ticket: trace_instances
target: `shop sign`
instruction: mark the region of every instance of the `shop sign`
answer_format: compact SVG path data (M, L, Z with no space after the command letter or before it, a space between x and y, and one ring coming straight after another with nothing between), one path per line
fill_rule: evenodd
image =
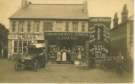
M69 40L69 39L73 40L83 38L88 38L90 35L90 33L86 33L76 32L45 32L45 38L52 38L57 39L61 40L59 39L67 40L65 39Z

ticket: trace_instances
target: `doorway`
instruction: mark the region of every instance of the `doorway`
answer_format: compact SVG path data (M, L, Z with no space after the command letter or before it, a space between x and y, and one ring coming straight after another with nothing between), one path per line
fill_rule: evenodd
M56 41L52 40L48 40L48 56L50 57L48 57L51 62L53 63L57 63L62 64L60 63L65 64L73 64L76 57L78 47L83 46L84 43L81 43L81 41L73 40L54 40Z

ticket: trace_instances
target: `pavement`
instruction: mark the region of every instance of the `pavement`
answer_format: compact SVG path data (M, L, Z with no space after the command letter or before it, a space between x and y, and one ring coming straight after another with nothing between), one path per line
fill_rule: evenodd
M46 68L43 68L41 69L37 72L35 72L31 70L26 70L18 72L14 70L14 64L16 63L10 60L4 59L0 59L0 83L132 83L133 81L133 77L128 73L124 73L123 75L119 75L112 71L107 71L99 69L92 69L88 70L84 69L81 69L72 64L51 64L49 63Z

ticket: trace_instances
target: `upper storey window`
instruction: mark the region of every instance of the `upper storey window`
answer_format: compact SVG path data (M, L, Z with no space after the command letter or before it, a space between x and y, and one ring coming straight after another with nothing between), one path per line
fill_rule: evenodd
M19 28L20 32L24 32L24 21L20 21L19 24Z
M38 32L39 32L40 28L40 21L35 21L35 31Z
M64 31L66 30L62 30L65 28L64 23L62 20L57 20L56 22L54 31Z
M73 22L73 31L78 31L78 22L74 21L76 22Z
M82 22L82 32L86 31L85 30L85 22Z
M12 24L12 32L15 32L16 30L16 21L13 21Z
M32 22L28 21L27 26L27 31L30 32L31 32L31 23Z
M69 22L66 22L65 25L65 31L69 31Z
M48 21L45 21L44 24L43 31L52 31L53 29L53 23Z

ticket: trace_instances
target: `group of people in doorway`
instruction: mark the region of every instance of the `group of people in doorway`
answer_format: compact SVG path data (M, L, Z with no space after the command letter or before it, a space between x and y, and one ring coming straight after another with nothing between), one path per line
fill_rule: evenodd
M82 48L68 48L64 47L62 48L56 47L54 48L50 48L49 51L49 55L51 56L49 56L52 60L53 62L62 63L60 62L70 63L74 63L75 60L82 61L82 57L84 56L84 49Z

